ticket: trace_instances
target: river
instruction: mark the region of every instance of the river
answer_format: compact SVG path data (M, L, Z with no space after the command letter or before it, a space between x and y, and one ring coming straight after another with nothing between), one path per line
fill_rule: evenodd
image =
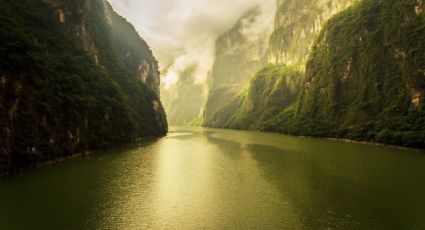
M399 149L318 139L286 136L268 133L185 127L173 127L167 137L146 141L134 147L105 152L71 160L30 172L10 177L0 178L0 229L206 229L425 229L425 153Z

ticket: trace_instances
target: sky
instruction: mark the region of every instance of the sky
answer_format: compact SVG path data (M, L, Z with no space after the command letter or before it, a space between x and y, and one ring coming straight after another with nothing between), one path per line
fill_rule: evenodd
M153 50L155 56L158 60L162 74L162 83L165 88L169 87L178 82L180 73L184 72L188 68L195 66L195 81L200 82L205 82L208 74L212 67L214 61L215 41L219 36L231 28L245 12L252 9L257 6L261 7L263 14L258 20L259 28L264 28L263 24L273 25L275 0L109 0L114 9L134 25L136 29ZM249 31L249 33L260 33L264 31Z

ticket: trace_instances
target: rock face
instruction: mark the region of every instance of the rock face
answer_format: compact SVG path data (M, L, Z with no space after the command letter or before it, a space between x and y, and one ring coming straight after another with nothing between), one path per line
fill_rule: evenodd
M211 116L204 124L208 126L247 129L257 129L299 135L321 136L343 138L421 148L425 148L425 65L425 20L422 12L423 4L421 0L388 0L384 1L370 0L359 1L350 7L346 8L352 1L316 1L312 0L298 1L281 0L279 3L274 32L270 39L269 60L287 70L282 73L277 72L270 66L258 72L250 82L237 96ZM299 77L297 81L293 80L295 75ZM281 85L275 82L288 82Z
M254 35L248 33L257 27L262 13L258 7L246 13L236 24L232 29L218 38L216 42L216 49L215 60L209 82L210 83L208 93L203 112L203 120L207 121L232 98L236 97L242 87L249 81L251 77L267 63L267 44L271 29L266 27L258 31Z
M425 17L417 14L414 6L422 7L421 1L412 0L408 1L395 0L379 1L366 0L343 12L329 21L317 40L307 65L306 78L299 101L297 115L304 125L300 127L303 133L314 135L329 135L418 147L425 147L425 120L424 105L425 81L424 68L425 58L424 54L425 48Z
M158 63L146 42L140 37L135 29L126 19L115 13L110 5L107 1L91 0L62 1L56 0L44 0L44 2L54 9L59 21L65 24L69 33L73 34L76 38L80 40L86 52L93 57L94 61L100 65L106 65L106 61L101 62L100 55L96 42L95 34L93 30L88 30L93 22L91 16L97 16L102 19L110 34L110 44L117 57L133 75L137 75L145 84L159 95L160 81L160 74L158 68Z
M296 66L303 69L308 57L310 49L316 37L327 20L340 11L352 4L353 0L278 0L278 7L275 20L275 30L270 38L269 55L269 62L276 64L282 64Z
M25 0L19 1L5 0L0 3L1 12L0 17L0 52L2 57L0 63L0 174L14 173L35 167L39 164L91 150L102 149L129 143L140 137L164 135L167 131L167 124L164 111L159 98L159 74L157 62L148 46L139 36L131 24L114 12L109 4L103 0Z
M282 109L291 105L297 100L300 90L302 75L297 69L284 66L277 66L270 64L257 72L255 76L250 80L246 89L233 98L216 112L212 117L205 121L205 125L212 127L239 129L261 129L263 121L270 119L282 112Z
M215 59L212 69L207 78L207 83L196 81L195 77L191 66L179 73L180 78L178 83L166 90L163 90L163 96L170 124L182 125L191 124L202 125L203 121L208 119L227 102L234 98L239 92L239 91L262 66L267 63L267 53L268 39L273 29L272 23L266 23L273 20L273 16L259 7L257 7L245 13L235 24L232 28L221 35L216 41ZM271 3L269 7L275 7Z
M204 116L204 125L218 127L233 127L246 128L240 120L241 116L237 119L231 119L228 113L232 114L241 109L239 104L226 104L227 101L245 100L246 91L241 92L241 88L253 88L253 82L248 83L253 76L269 62L276 65L275 69L281 69L292 70L294 74L302 78L299 72L304 71L310 48L323 25L331 16L350 5L352 0L333 1L329 0L278 0L274 22L274 29L271 33L264 33L262 40L254 43L249 43L241 36L240 23L227 34L223 35L217 42L217 52L212 79L212 85L205 105ZM265 76L264 71L274 69L269 66L258 73ZM277 74L271 74L265 78L278 78ZM261 88L273 90L275 86L271 85ZM269 111L267 116L277 115ZM263 120L265 117L257 117L257 121ZM245 17L252 17L255 11ZM250 124L251 129L257 125ZM226 115L226 118L221 118L222 114ZM274 84L273 80L266 83ZM232 105L234 111L230 112ZM296 80L301 84L302 80ZM286 79L286 75L281 78ZM239 120L236 125L235 120ZM280 113L274 108L275 112ZM253 120L255 116L251 116Z

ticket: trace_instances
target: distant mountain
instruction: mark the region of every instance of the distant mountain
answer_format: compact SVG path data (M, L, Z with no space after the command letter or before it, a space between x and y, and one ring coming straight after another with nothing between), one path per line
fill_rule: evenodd
M196 64L188 67L179 74L179 81L172 86L162 91L162 95L170 124L179 125L202 125L203 121L208 121L214 113L224 105L230 99L236 96L241 88L248 82L251 77L267 63L267 49L269 37L274 25L264 27L264 21L272 20L273 16L268 15L259 5L244 13L229 30L220 35L215 42L214 62L211 70L205 77L207 78L206 82L200 82L196 80Z
M204 123L206 126L245 129L255 129L302 135L344 138L421 148L425 148L425 108L424 104L425 82L425 17L422 1L412 0L387 0L337 1L315 0L294 1L282 0L279 4L275 25L275 30L270 39L269 60L272 64L259 71L242 90Z
M167 113L168 122L173 125L189 125L196 121L199 117L201 110L203 104L205 99L205 86L201 83L196 82L195 77L196 79L195 73L196 65L190 66L182 72L180 74L180 78L178 82L174 85L166 89L163 89L161 94Z
M254 74L264 66L267 62L267 42L270 35L267 32L268 28L263 28L260 35L253 38L245 32L252 30L256 25L258 18L261 13L259 8L255 8L242 16L238 21L235 26L218 38L216 42L216 46L215 61L213 66L212 73L209 77L208 95L204 104L202 116L204 123L214 123L213 117L216 112L226 104L230 99L234 98Z
M0 115L0 174L13 173L35 167L41 163L92 150L101 149L132 142L139 137L164 135L167 131L166 117L159 98L159 77L158 64L146 42L140 38L132 25L115 13L106 0L2 0L0 4Z
M212 77L213 86L209 94L205 108L203 125L207 126L246 129L259 129L259 123L280 113L282 108L295 101L293 96L289 99L285 97L285 87L291 85L291 95L297 95L301 87L303 74L310 49L321 29L328 19L351 4L352 0L333 1L329 0L278 0L275 16L274 25L270 25L275 28L271 34L264 34L264 38L268 43L259 42L247 45L243 45L247 40L240 35L240 22L228 34L224 34L217 42L217 55L214 67L219 70ZM287 81L292 81L286 85L276 86L267 84L282 84ZM255 97L257 96L255 92L260 93L258 96L261 101L256 101ZM253 103L261 106L245 106ZM272 105L267 101L273 101ZM298 76L296 80L292 78Z

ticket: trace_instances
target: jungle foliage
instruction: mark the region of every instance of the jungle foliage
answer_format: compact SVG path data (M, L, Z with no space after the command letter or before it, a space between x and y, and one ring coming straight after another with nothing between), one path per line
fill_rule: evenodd
M165 134L167 129L165 115L161 107L155 110L152 102L159 99L155 92L139 80L131 70L118 58L117 45L112 43L113 35L102 14L102 0L96 0L91 11L85 12L81 10L82 1L62 1L65 7L72 13L66 24L60 23L53 9L41 0L2 0L0 4L0 142L0 174L7 174L34 167L39 163L87 151L107 148L131 142L140 137ZM70 30L68 26L83 20L87 21L88 30L99 53L100 65L85 51L82 44Z
M267 105L275 97L263 97L277 90L274 81L257 81L263 72L267 79L278 78L287 78L287 72L276 75L267 71L260 71L252 80L248 90L241 95L215 116L215 120L205 122L209 126L248 129L257 129L297 135L344 138L419 148L425 148L425 20L422 1L410 0L362 0L335 16L326 23L310 52L305 72L299 83L299 93L295 100L282 93L278 97L282 103L275 106ZM283 91L288 90L287 84L278 88ZM292 95L297 91L291 91L286 93Z

